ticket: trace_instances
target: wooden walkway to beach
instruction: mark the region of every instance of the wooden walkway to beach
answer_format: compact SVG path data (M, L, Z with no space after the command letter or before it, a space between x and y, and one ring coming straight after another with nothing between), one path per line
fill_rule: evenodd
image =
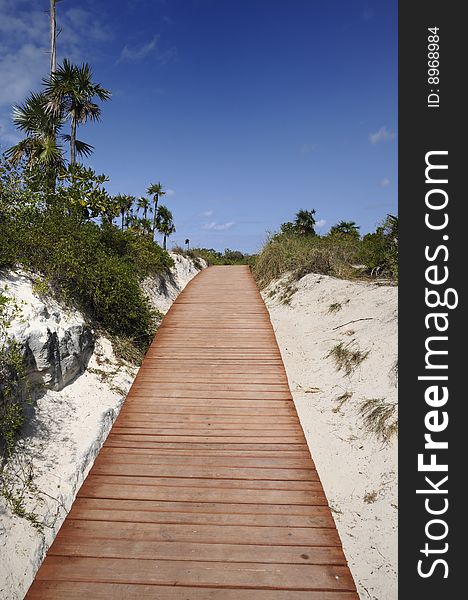
M201 272L184 290L165 317L141 367L122 410L81 489L27 595L27 600L359 600L326 498L312 460L293 403L281 357L267 311L247 266L213 267Z

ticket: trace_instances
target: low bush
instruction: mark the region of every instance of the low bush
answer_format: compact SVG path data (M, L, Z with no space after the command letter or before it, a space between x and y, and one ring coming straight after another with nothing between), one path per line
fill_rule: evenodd
M279 278L287 272L292 273L297 280L309 273L316 273L330 275L338 277L355 277L356 271L352 266L358 258L359 242L353 239L338 240L329 238L309 235L305 236L287 233L272 235L256 258L253 268L254 274L261 287L267 286L270 282Z
M18 344L9 336L8 329L13 319L19 315L19 307L4 292L0 290L0 456L2 460L11 454L15 445L16 435L24 421L23 408L23 398L26 392L26 380L23 363L22 354Z
M375 231L360 238L357 226L352 222L343 222L331 228L330 233L324 237L316 234L301 234L289 223L283 224L279 233L271 235L253 262L253 272L261 287L267 286L270 282L278 279L288 272L298 279L309 273L317 273L342 278L371 277L383 277L393 280L398 279L398 218L389 214L384 222Z
M201 258L205 260L210 265L250 265L253 259L252 255L245 254L239 251L227 249L222 253L213 249L201 248L194 248L184 253L194 259Z

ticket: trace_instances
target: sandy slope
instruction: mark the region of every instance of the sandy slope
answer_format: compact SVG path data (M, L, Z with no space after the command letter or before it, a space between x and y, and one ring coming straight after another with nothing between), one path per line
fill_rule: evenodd
M21 600L29 587L46 551L70 508L76 493L87 474L119 411L138 369L115 357L110 342L101 336L96 342L96 347L85 372L60 391L44 390L32 407L33 413L24 429L19 460L12 461L8 466L11 472L32 469L36 492L25 495L26 508L34 512L47 525L42 534L26 520L15 516L0 496L0 600ZM12 327L11 336L26 327L38 326L44 312L58 314L57 322L72 324L84 322L81 313L68 311L50 299L39 299L34 293L31 279L24 274L16 277L14 287L8 277L0 280L0 288L6 283L10 284L8 293L16 298L22 309L22 315ZM145 281L145 288L155 308L165 313L177 295L198 271L190 259L173 254L175 264L170 274ZM54 327L52 319L48 325Z
M269 287L264 294L286 367L293 395L306 437L334 514L345 552L362 599L395 600L397 596L397 448L395 437L387 444L366 431L359 408L366 398L385 398L387 402L396 402L397 312L397 287L347 281L311 274L294 284L289 284L285 278ZM353 348L369 351L369 355L349 377L337 370L333 359L326 354L339 342L350 343ZM340 406L336 399L347 391L353 395ZM289 304L282 303L283 296L290 297Z

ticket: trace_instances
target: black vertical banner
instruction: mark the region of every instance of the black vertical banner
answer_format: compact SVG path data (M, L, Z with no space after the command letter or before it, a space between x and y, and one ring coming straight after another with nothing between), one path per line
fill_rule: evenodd
M430 1L399 3L399 206L400 228L399 337L399 461L400 477L399 500L399 598L403 600L417 598L446 600L466 597L466 527L468 503L461 490L467 480L468 434L465 407L468 401L463 379L468 370L466 307L467 249L468 238L467 195L462 182L468 172L466 147L468 103L465 94L468 69L467 30L462 14L463 3Z

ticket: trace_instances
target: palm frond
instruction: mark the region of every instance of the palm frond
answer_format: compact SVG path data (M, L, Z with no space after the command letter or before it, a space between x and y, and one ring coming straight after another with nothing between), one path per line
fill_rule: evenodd
M79 140L75 140L76 148L77 153L81 156L89 157L94 151L94 146L91 145ZM70 143L72 137L68 134L64 134L60 137L66 142Z

